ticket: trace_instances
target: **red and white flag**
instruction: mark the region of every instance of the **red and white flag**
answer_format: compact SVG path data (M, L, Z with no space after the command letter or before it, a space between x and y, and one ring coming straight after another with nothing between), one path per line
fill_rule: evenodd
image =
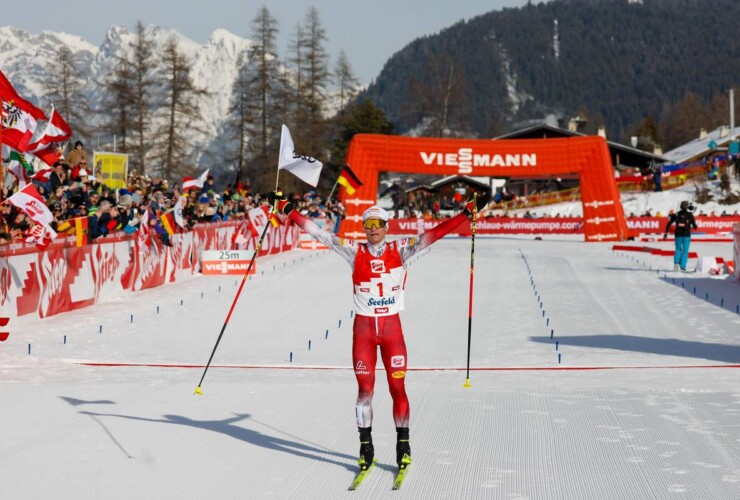
M140 225L137 234L137 241L139 248L139 254L144 255L149 247L151 243L150 238L152 229L149 223L149 211L146 207L140 219Z
M51 168L47 168L36 173L32 178L36 180L40 181L44 183L49 182L50 177L53 171L53 169Z
M7 201L15 206L22 211L32 220L37 224L42 226L51 240L57 236L56 232L52 229L50 225L54 220L54 216L46 205L42 197L38 192L33 184L27 184L24 188L20 190L8 199Z
M59 113L52 106L52 111L43 133L37 140L28 145L28 152L33 154L50 166L54 164L62 155L59 145L72 137L72 129Z
M1 125L3 129L2 142L15 149L22 152L26 150L40 120L47 120L43 111L24 99L18 94L4 74L0 70L0 101L2 101L2 108Z
M48 145L52 143L61 143L71 138L72 134L72 130L70 126L52 105L52 110L45 128L38 140L31 144L32 148L42 145Z
M252 234L256 236L262 233L265 227L269 222L268 212L269 208L268 206L263 206L252 209L247 213L249 221L251 225Z
M42 149L30 151L32 154L41 160L47 165L52 166L63 156L61 150L60 146L56 143L52 143L51 145Z
M52 241L54 237L56 237L57 233L53 231L50 227L39 224L35 224L32 228L25 232L26 237L25 242L31 244L35 244L39 250L44 250Z
M46 205L43 198L39 193L33 184L27 184L25 187L10 197L7 201L15 206L28 215L35 223L49 226L54 220L54 216Z
M236 229L232 238L232 247L235 248L241 245L248 243L251 232L250 225L248 221L243 221Z
M209 169L207 169L201 176L197 178L189 177L183 177L182 190L183 192L189 189L198 188L202 188L207 180Z

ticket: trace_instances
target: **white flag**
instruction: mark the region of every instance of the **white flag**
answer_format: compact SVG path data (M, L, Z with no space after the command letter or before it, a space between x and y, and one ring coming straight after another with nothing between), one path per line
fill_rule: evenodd
M184 177L182 185L182 192L188 189L197 188L203 188L208 176L209 170L208 168L200 177L196 179L191 177Z
M311 186L316 187L323 164L315 158L295 154L295 146L287 126L283 124L282 126L279 161L277 168L287 170Z
M182 195L177 201L174 208L174 217L175 221L181 228L185 229L185 223L183 213L183 206L186 202L187 198Z

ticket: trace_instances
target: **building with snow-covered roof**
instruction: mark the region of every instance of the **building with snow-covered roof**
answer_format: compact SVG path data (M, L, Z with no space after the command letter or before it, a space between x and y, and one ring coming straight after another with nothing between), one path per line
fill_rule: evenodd
M710 132L701 129L699 137L670 151L666 152L663 156L668 162L679 164L705 160L709 156L719 152L728 151L733 135L732 130L725 124Z

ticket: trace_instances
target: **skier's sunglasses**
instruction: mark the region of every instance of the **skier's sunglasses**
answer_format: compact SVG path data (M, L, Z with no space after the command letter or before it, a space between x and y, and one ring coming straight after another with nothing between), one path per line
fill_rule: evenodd
M386 221L385 221L381 219L368 219L363 222L363 227L366 229L370 229L368 230L375 229L384 228L386 225Z

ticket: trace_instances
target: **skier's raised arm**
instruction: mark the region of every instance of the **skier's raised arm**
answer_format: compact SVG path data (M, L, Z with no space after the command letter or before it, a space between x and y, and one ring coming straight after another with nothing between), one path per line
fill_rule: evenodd
M354 263L354 258L357 251L357 244L352 240L341 238L320 228L319 226L296 210L290 202L281 194L271 194L271 201L276 200L278 211L287 216L304 231L318 241L322 243L341 256L352 266Z

